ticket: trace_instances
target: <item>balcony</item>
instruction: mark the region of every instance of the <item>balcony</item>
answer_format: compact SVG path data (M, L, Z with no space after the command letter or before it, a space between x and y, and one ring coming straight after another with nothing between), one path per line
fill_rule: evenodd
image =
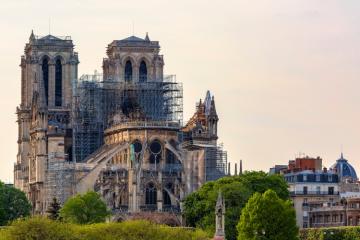
M337 195L340 193L337 191L332 191L334 192L328 191L290 191L290 195L292 196L307 195Z
M311 212L313 213L318 212L326 212L341 211L345 210L345 207L341 205L335 205L331 206L324 206L313 208L311 208Z
M312 222L311 227L315 228L324 227L334 227L345 226L345 223L343 222L330 222L324 223L320 222L322 223L313 223Z

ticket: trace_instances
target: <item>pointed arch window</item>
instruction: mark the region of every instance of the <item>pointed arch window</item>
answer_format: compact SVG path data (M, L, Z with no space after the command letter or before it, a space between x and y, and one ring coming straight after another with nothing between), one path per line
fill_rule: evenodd
M55 65L55 106L62 106L62 64L60 59L57 59Z
M145 202L146 205L155 205L157 202L157 190L154 184L154 183L150 182L152 183L148 183L146 187Z
M48 104L48 94L49 78L49 60L47 57L43 59L42 64L42 74L44 90L45 96L46 104Z
M139 69L139 82L146 82L147 80L147 67L145 61L141 61Z
M163 193L163 202L164 206L170 206L171 204L171 198L169 194L169 192L173 194L174 194L174 190L173 185L172 183L168 183L167 185L166 183L165 189L166 187L166 191L164 188Z
M132 81L132 64L130 60L128 60L125 65L125 81L128 81L126 82Z

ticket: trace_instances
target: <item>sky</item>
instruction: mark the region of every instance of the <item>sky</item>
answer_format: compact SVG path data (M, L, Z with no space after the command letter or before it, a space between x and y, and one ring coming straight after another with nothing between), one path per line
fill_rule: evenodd
M214 94L219 118L219 141L223 142L230 162L235 163L242 159L244 170L268 170L272 165L286 163L300 154L323 158L323 164L329 167L339 158L341 151L359 173L360 166L360 1L354 0L188 0L177 1L153 0L124 1L120 0L64 0L60 1L26 0L0 0L0 69L1 73L0 102L1 115L0 162L0 181L13 182L13 165L16 160L17 142L16 106L20 103L20 58L33 28L35 35L48 35L50 26L51 35L71 35L80 58L79 75L100 71L107 44L116 39L122 39L134 34L143 38L148 31L150 39L160 41L161 49L165 63L165 74L176 74L177 80L184 83L184 118L185 122L194 112L196 103L209 90Z

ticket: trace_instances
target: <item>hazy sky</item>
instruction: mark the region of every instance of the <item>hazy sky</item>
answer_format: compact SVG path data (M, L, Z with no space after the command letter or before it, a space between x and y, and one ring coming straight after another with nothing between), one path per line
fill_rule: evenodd
M129 1L62 0L58 1L0 0L0 28L1 32L0 53L1 86L0 91L1 125L0 152L0 180L13 181L13 164L16 160L17 146L17 128L15 110L20 101L20 58L32 28L37 35L48 35L48 22L51 17L51 34L56 35L71 35L80 58L79 75L100 70L107 44L116 39L121 39L132 35L132 22L134 22L134 34L143 38L148 31L151 39L160 41L165 61L165 73L177 75L177 80L184 83L184 95L185 121L194 112L195 102L204 97L207 89L214 93L220 120L219 125L220 140L228 152L228 160L234 162L243 159L245 169L267 170L276 163L285 163L299 152L322 157L327 167L339 157L342 144L345 156L359 172L360 164L360 0L233 0Z

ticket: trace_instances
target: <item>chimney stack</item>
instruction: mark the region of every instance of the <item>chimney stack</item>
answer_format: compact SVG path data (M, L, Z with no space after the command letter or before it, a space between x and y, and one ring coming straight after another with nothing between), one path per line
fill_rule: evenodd
M239 174L240 175L242 175L243 174L242 161L241 159L240 161Z
M237 176L238 175L237 170L237 163L235 163L235 174L233 175Z

